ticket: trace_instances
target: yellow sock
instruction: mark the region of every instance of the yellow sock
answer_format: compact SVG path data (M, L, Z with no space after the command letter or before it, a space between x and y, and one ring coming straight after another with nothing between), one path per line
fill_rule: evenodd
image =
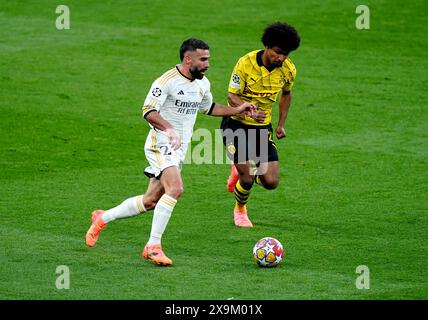
M238 181L235 186L234 193L235 198L236 202L235 204L235 208L240 209L245 208L246 204L248 201L250 194L251 187L250 190L248 190L242 187L239 180Z
M246 208L246 204L243 205L241 204L237 201L235 201L235 209L242 210Z

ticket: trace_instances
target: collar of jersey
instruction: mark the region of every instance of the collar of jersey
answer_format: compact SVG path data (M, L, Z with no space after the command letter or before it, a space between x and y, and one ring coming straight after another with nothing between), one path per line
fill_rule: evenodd
M191 82L192 82L196 79L192 79L183 74L179 69L177 65L176 67L177 72L178 71L181 76L185 78Z
M268 72L272 72L276 67L274 67L274 68L270 70L265 66L264 66L262 58L264 51L265 50L260 50L262 51L257 52L256 57L257 64L261 67L264 67Z

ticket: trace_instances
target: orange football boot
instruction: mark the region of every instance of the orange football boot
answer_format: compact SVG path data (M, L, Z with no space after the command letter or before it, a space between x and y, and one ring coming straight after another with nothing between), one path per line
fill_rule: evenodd
M96 210L92 213L91 217L92 223L89 229L86 234L86 245L89 247L93 247L97 241L100 233L106 226L107 224L104 223L101 217L102 215L105 211L103 210Z
M144 248L142 254L142 256L146 259L150 260L159 265L168 266L168 265L172 265L172 260L167 257L163 252L160 244L149 245L147 244Z
M244 207L235 207L234 210L234 224L238 227L249 228L253 227L253 225L249 219L247 214L247 210L245 205Z

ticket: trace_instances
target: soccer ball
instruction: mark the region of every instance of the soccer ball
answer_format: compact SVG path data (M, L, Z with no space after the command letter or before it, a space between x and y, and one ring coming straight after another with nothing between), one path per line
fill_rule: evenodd
M274 238L270 237L264 237L257 242L253 249L253 256L258 265L262 267L275 267L280 263L283 258L284 254L284 250L282 245L279 241Z

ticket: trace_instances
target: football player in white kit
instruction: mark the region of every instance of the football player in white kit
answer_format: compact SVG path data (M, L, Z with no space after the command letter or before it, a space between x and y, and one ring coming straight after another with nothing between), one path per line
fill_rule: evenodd
M149 122L151 129L147 137L145 145L145 155L150 165L145 169L145 173L150 179L146 193L127 199L117 206L109 210L95 210L91 215L92 223L86 234L86 244L90 247L94 246L101 232L109 222L121 218L133 216L154 209L153 218L150 237L142 252L143 257L150 260L159 265L171 265L172 261L162 252L161 239L177 201L183 193L183 184L181 176L181 169L192 134L198 112L214 116L227 116L239 114L253 115L256 111L255 106L249 103L244 103L237 107L227 107L214 102L210 90L210 81L204 76L209 66L209 46L201 40L192 38L183 42L180 48L180 55L181 63L165 73L153 82L142 109L144 118Z

